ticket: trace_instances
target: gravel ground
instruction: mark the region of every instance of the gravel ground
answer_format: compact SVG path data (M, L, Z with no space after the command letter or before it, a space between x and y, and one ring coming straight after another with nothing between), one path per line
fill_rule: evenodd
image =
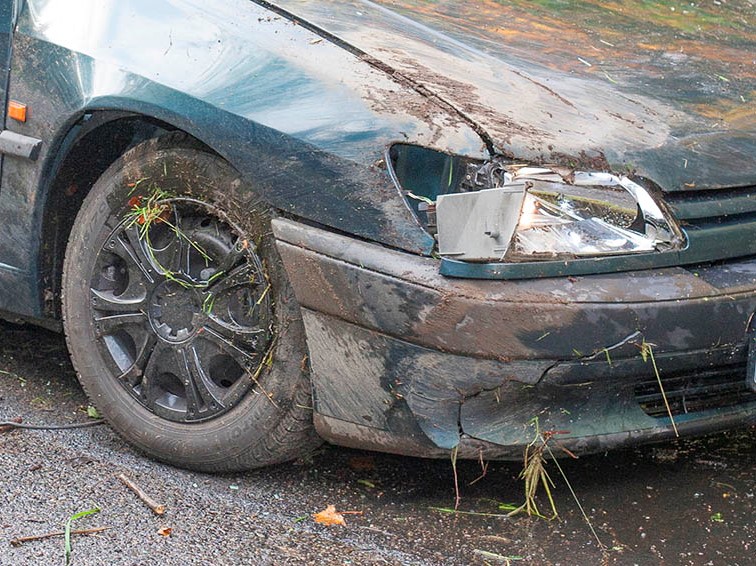
M491 463L480 481L481 467L477 462L461 462L458 466L462 515L435 510L454 506L454 485L450 463L384 455L325 446L306 459L253 473L215 476L184 471L149 460L126 444L105 425L76 430L52 431L17 430L0 433L0 468L3 478L0 494L0 566L65 564L62 536L11 546L13 538L62 530L70 515L98 507L100 512L77 520L72 528L108 527L103 533L72 537L72 564L78 565L405 564L541 564L751 564L756 550L755 478L756 437L754 428L697 440L617 452L563 462L564 470L606 550L600 548L558 472L549 465L559 517L553 521L524 517L507 518L498 505L522 502L517 463ZM75 379L60 336L39 329L0 323L0 421L21 416L26 423L66 423L87 421L87 401ZM155 515L116 478L123 472L168 509L163 516ZM331 503L339 510L361 512L346 515L347 526L316 525L311 516ZM549 504L540 498L542 510Z

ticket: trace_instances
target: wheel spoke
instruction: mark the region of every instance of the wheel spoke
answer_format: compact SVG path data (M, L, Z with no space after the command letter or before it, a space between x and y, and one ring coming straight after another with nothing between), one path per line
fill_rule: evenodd
M121 232L116 236L111 238L106 244L105 249L119 256L126 262L130 279L136 279L135 275L140 274L150 286L155 282L155 269L154 262L145 251L144 244L139 229L135 224L130 226L125 226Z
M113 256L103 255L104 260L100 264L101 274L93 282L90 291L90 300L94 308L99 311L126 312L144 312L146 307L146 299L149 292L155 285L155 272L145 255L138 240L135 246L125 232L136 230L129 228L119 234L111 236L104 246L104 251L111 253L115 257L120 258L121 262L115 261L104 261ZM118 288L124 286L123 290Z
M206 291L216 296L223 294L236 287L246 286L253 287L261 287L260 282L257 276L257 271L253 265L247 263L238 267L229 273L225 275L218 276L218 278L211 282Z
M157 341L154 348L151 353L146 353L147 361L143 372L141 384L140 394L147 407L156 412L159 412L158 400L164 392L159 385L165 359L172 353L172 348L167 344Z
M248 253L246 250L249 244L246 240L237 239L234 245L228 253L223 258L218 265L217 271L222 273L231 272L242 260L246 258Z
M208 341L235 360L237 364L247 371L253 371L261 361L262 355L253 348L248 351L238 345L233 341L205 325L204 330L199 336L203 339ZM253 343L250 336L249 346ZM259 342L255 341L255 347ZM258 341L262 343L262 338Z
M147 315L143 312L124 312L126 313L100 317L94 319L95 329L95 333L98 338L112 334L125 326L132 326L137 325L141 326L147 323Z
M169 243L162 249L154 252L162 267L166 270L174 274L180 273L189 274L189 256L190 244L182 234L179 227L175 226L174 228L168 228L172 232Z
M153 333L145 332L145 338L134 362L127 370L118 376L118 380L124 383L128 383L132 388L142 383L147 364L153 354L157 339Z
M173 271L189 275L191 273L190 258L190 254L192 247L188 236L183 229L183 219L177 207L172 206L172 225L169 227L172 232L172 239L171 246L174 251L174 256L172 259L171 268Z
M180 376L185 385L186 391L188 419L200 418L207 411L215 412L219 409L224 407L223 398L223 393L219 387L213 383L205 371L198 352L196 348L191 348L176 350L176 362L180 369Z
M211 316L206 319L203 329L204 335L209 339L215 341L222 340L223 344L236 345L245 350L249 350L253 352L258 352L260 345L266 342L269 335L269 330L260 326L251 326L243 327L230 322L224 321L214 316Z
M255 344L263 338L269 325L269 302L268 298L269 288L264 278L260 278L254 265L246 264L237 268L225 277L221 277L202 293L203 301L203 309L208 316L206 326L223 336L236 342L240 341L256 349Z
M99 291L95 289L90 289L90 300L93 308L99 311L118 312L125 313L140 314L145 312L147 304L146 301L146 294L143 287L134 284L133 288L129 288L123 293L117 296L110 291Z

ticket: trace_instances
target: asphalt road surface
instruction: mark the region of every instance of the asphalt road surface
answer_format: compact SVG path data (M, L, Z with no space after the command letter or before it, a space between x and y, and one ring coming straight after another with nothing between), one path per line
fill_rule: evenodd
M523 503L523 486L517 478L521 466L514 463L491 463L482 478L480 462L459 462L460 514L443 511L454 506L455 492L451 463L385 455L325 446L306 459L247 474L214 476L184 471L153 462L128 446L105 425L73 430L49 431L14 430L0 433L0 566L64 564L64 538L59 536L12 545L12 539L63 530L67 519L78 512L99 508L99 512L74 521L71 529L108 528L96 534L71 536L71 564L80 565L403 564L642 564L747 565L756 557L756 474L756 436L754 428L692 441L628 450L563 462L564 471L604 548L599 545L558 471L548 463L559 517L551 521L522 515L509 518L499 505ZM68 360L62 337L39 329L0 323L0 421L21 417L26 424L88 422L87 403ZM116 478L123 473L168 510L157 516ZM311 516L329 505L345 512L346 527L317 524ZM549 508L544 496L537 500L542 511Z

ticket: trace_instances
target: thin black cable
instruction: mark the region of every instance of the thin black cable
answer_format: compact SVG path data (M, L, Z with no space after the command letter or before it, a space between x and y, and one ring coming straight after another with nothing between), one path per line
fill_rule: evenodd
M12 421L0 421L0 428L7 427L34 430L60 430L75 429L95 426L100 425L105 423L104 419L98 419L96 420L80 423L75 423L64 425L39 425L20 423Z

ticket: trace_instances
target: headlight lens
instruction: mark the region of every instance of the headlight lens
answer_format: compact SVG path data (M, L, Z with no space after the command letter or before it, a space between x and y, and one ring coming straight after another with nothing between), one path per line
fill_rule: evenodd
M437 210L439 254L465 261L531 261L663 251L682 248L683 236L672 219L646 189L626 177L620 177L605 173L574 172L561 174L551 169L501 164L496 174L491 174L491 166L487 165L466 177L460 188L471 191L439 196L436 202ZM495 180L496 187L476 190L481 184L481 179Z
M543 169L523 168L512 177L517 180L525 181L528 187L524 194L521 212L513 241L506 255L511 258L534 259L540 256L588 256L659 251L676 247L681 241L673 224L646 190L629 179L602 173L575 173L571 184L567 184L555 173Z

